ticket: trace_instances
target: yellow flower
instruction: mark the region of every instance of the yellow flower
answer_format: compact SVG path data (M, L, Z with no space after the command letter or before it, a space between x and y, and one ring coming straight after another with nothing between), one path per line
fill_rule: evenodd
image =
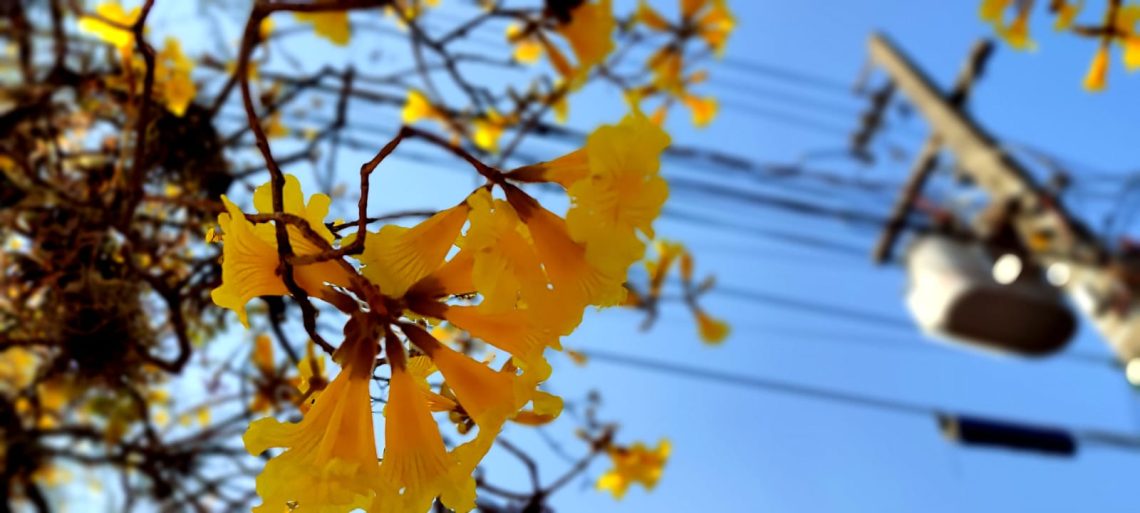
M1108 44L1102 44L1095 55L1083 83L1085 89L1092 92L1097 92L1101 91L1105 88L1108 68L1109 50Z
M635 230L653 238L652 223L658 216L668 194L667 182L659 176L660 155L670 142L668 135L639 112L625 117L618 125L606 125L597 129L588 137L585 149L588 157L589 176L574 183L567 191L573 203L566 217L566 223L575 241L585 242L612 237L625 237L637 244Z
M474 133L472 139L476 146L487 151L494 152L498 152L498 142L506 128L512 124L513 120L507 117L502 116L492 109L488 111L485 116L475 119L472 123L474 129Z
M613 34L616 24L612 10L612 0L601 0L597 2L585 2L572 9L570 21L559 26L557 30L569 43L577 59L577 65L573 72L573 82L579 82L586 77L593 66L601 63L614 48Z
M94 17L85 15L80 17L78 24L79 30L93 35L99 39L120 49L129 49L134 43L133 34L129 31L107 23ZM134 25L140 14L140 8L136 7L126 12L118 2L110 1L98 5L95 10L96 14L102 18L122 26L128 27Z
M712 97L701 97L694 95L685 95L681 100L690 110L692 114L692 122L698 128L706 126L714 119L718 111L718 103L716 99Z
M34 379L39 359L34 352L24 347L14 346L0 352L0 393L13 393L28 387Z
M545 348L561 349L559 337L560 333L550 326L534 310L520 309L503 312L489 312L478 306L456 306L440 305L437 317L445 319L461 329L482 340L511 354L521 365L524 370L532 375L536 381L544 380L550 374L550 367L543 356Z
M474 507L475 485L471 473L474 469L458 464L454 457L448 453L417 379L409 373L405 363L402 347L389 343L387 355L392 363L388 400L384 409L385 421L385 444L379 478L386 486L379 492L368 511L379 513L421 513L428 510L437 495L443 504L454 510L465 512Z
M378 486L382 485L373 429L373 419L369 389L377 349L375 341L363 337L347 340L338 353L342 364L342 370L299 423L282 423L272 418L263 418L252 423L242 438L250 454L258 455L270 448L281 447L287 449L268 462L256 482L257 491L263 502L254 512L278 512L295 507L305 510L326 513L345 511L369 506Z
M289 128L280 121L282 116L280 111L275 111L264 124L264 130L267 137L271 139L275 139L287 136L290 132Z
M177 116L183 116L190 103L196 95L196 86L190 78L194 62L183 54L178 40L171 37L166 40L164 49L158 54L156 61L155 76L156 92L169 110Z
M1136 25L1140 20L1140 4L1128 4L1119 9L1115 22L1117 31L1121 33L1120 37L1123 48L1123 60L1126 67L1130 72L1140 68L1140 34L1136 29Z
M523 29L520 25L512 24L506 28L506 37L514 46L513 57L519 62L527 64L533 64L543 55L543 45L535 38L523 33Z
M259 38L263 41L268 39L272 33L275 25L271 17L267 17L261 20L259 27Z
M701 309L697 308L694 312L697 321L699 334L702 340L706 343L714 345L723 342L728 336L730 332L730 328L725 321L711 317Z
M982 20L990 23L999 26L1003 23L1005 10L1012 4L1014 0L983 0L979 9L979 16Z
M350 39L351 32L348 11L340 11L312 12L295 12L294 15L297 20L306 23L312 24L316 34L339 46L346 46Z
M1124 46L1123 58L1126 68L1130 71L1134 71L1140 67L1140 36L1130 36L1125 39Z
M472 278L474 259L470 251L462 250L431 274L417 282L405 295L414 297L429 299L436 299L451 295L466 295L476 291Z
M696 21L697 34L705 41L718 57L722 57L728 38L735 27L735 20L728 8L726 0L713 0L711 8Z
M404 124L413 124L418 121L425 118L434 118L439 117L439 112L431 103L424 93L415 89L409 89L407 99L404 107L402 111L402 119Z
M244 213L224 195L222 200L228 212L219 215L218 222L224 234L222 276L222 284L211 292L212 300L219 306L233 310L245 327L249 325L245 309L246 303L253 298L266 295L286 295L288 291L277 270L279 260L276 247L276 234L274 226L268 223L255 225L246 219ZM329 242L334 237L322 221L328 212L330 198L322 194L313 195L306 206L299 182L295 176L287 175L283 195L285 212L307 219L311 228ZM318 295L325 282L347 286L350 277L335 261L324 262L294 267L294 277L299 285L311 294ZM303 235L297 228L289 226L287 230L294 254L311 255L320 253L322 249ZM272 212L271 187L268 183L255 190L254 204L258 211L264 213Z
M505 187L508 200L518 213L531 235L536 252L545 269L557 303L550 306L564 313L565 318L546 317L545 321L564 333L569 333L580 321L583 307L587 305L610 306L621 304L625 297L624 283L629 266L641 257L645 246L631 232L627 235L613 230L606 232L589 232L589 239L574 237L574 226L543 207L516 187L509 185ZM535 302L534 308L550 302Z
M682 17L688 19L692 18L704 7L709 4L710 0L680 0L680 9Z
M521 167L514 170L508 175L509 179L525 182L552 182L557 183L568 189L576 182L586 177L589 173L589 161L585 149L580 149L549 161Z
M251 355L251 359L258 370L264 374L271 375L276 372L274 357L273 343L271 338L268 334L262 333L256 336L254 342L254 349Z
M1031 49L1035 46L1029 35L1028 21L1029 19L1029 9L1022 9L1018 14L1012 23L1006 28L999 30L999 36L1014 48L1020 50Z
M654 488L662 473L671 451L671 444L666 440L661 440L654 451L639 442L630 447L612 447L607 451L615 467L600 477L596 484L598 489L611 492L615 499L621 499L625 494L632 483L641 483L648 491Z
M379 287L382 294L392 298L402 297L412 286L438 269L444 262L467 219L468 206L464 203L440 212L411 228L385 224L377 233L367 233L365 240L365 249L357 258L363 265L362 274ZM353 233L342 242L346 245L351 244L355 237Z
M682 76L682 57L680 51L671 47L664 47L651 56L647 63L648 66L653 73L653 85L659 90L675 95L683 94L685 85Z
M544 425L556 419L560 414L564 406L563 400L559 397L542 391L534 391L531 409L518 412L511 420L516 423L533 426ZM584 358L582 354L571 351L569 355L581 366L585 363L585 359L579 359L575 356Z
M485 312L500 312L514 309L527 298L534 300L546 289L546 279L542 271L540 262L514 210L507 201L492 199L490 192L485 189L480 189L468 198L471 225L463 242L464 249L473 253L472 285L479 291L483 298L481 305Z
M510 367L498 371L444 345L418 326L406 324L401 328L412 343L427 355L443 376L447 384L464 410L481 429L497 431L507 419L513 416L533 397L537 383L532 374L516 375Z
M635 19L651 29L659 31L666 31L670 29L670 24L663 16L650 6L646 0L639 0L637 11L635 13Z
M1084 0L1078 0L1074 3L1072 3L1062 0L1057 8L1054 29L1059 31L1066 30L1072 26L1074 20L1083 7Z

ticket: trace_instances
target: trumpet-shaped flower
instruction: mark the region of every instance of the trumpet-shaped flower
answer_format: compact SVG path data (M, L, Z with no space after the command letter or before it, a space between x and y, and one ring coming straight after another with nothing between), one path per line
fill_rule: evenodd
M587 140L586 146L589 162L589 176L573 184L568 191L574 204L567 214L567 224L574 239L578 241L589 241L609 233L633 234L635 229L649 237L653 236L652 222L657 217L668 194L667 183L659 175L660 155L669 143L669 137L664 131L638 112L625 117L620 124L603 126L592 133Z
M601 0L596 2L588 1L579 5L572 10L569 22L559 26L558 31L569 43L577 59L577 66L574 71L574 80L578 81L585 77L594 66L601 63L614 48L613 34L616 24L612 9L612 0Z
M537 381L528 374L519 377L510 367L496 372L490 367L444 345L418 326L405 324L402 329L411 341L428 356L441 373L463 409L481 429L497 431L506 420L514 415L532 398Z
M644 248L632 233L602 232L591 233L589 239L574 237L570 223L555 215L516 187L508 185L506 189L508 200L518 213L521 220L525 223L534 242L534 246L549 279L558 309L571 316L560 320L549 319L553 324L567 331L576 327L581 318L581 309L587 305L610 306L621 304L625 297L624 281L629 266L642 256Z
M412 124L422 119L429 118L438 118L442 117L440 112L432 104L424 93L415 89L409 89L405 105L402 111L402 119L405 124Z
M382 294L394 298L402 297L415 283L431 274L441 266L467 220L468 207L466 202L438 213L419 224L410 228L387 224L376 233L367 233L365 240L365 250L357 257L363 265L362 274L379 287ZM343 244L350 244L354 236L350 235Z
M217 305L235 311L242 323L248 327L245 305L253 298L266 295L283 295L289 293L283 280L277 273L279 258L277 250L275 227L267 223L253 225L239 208L223 195L227 212L219 215L218 222L223 231L222 285L212 291L211 296ZM289 174L283 191L284 211L301 217L308 221L310 228L327 241L332 241L332 234L323 223L330 201L327 195L315 194L306 206L297 178ZM311 294L318 294L326 282L345 286L349 281L348 273L332 260L294 267L294 277L298 285ZM294 253L298 255L313 255L321 252L322 248L305 236L298 228L290 226L287 230ZM272 212L271 191L270 184L266 184L255 190L254 205L260 213Z
M725 321L711 317L701 309L697 308L694 312L698 327L698 331L701 338L705 343L713 345L719 344L727 338L730 332L730 328Z
M630 447L612 447L607 451L615 467L602 475L596 483L597 489L611 492L615 499L621 499L625 494L632 483L639 483L648 490L652 490L662 474L663 470L671 451L671 444L666 440L661 440L656 449L651 449L639 442Z
M1109 59L1109 44L1102 44L1095 55L1083 83L1085 89L1092 92L1098 92L1104 90L1106 83Z
M472 282L483 298L481 305L486 312L500 312L514 309L527 298L534 299L546 291L546 278L543 274L540 262L515 211L508 202L492 198L487 189L479 189L467 199L471 207L471 225L463 242L463 248L473 254Z
M385 407L385 445L379 477L387 487L378 493L368 511L390 513L421 513L428 510L437 495L448 508L464 513L474 507L475 485L469 469L465 471L447 451L420 384L408 371L403 348L397 344L389 343L387 356L392 362L388 401Z
M263 502L254 512L276 512L295 507L316 512L339 512L369 506L377 488L382 485L374 437L371 401L369 390L376 351L376 342L363 337L347 340L339 355L342 365L341 371L299 423L282 423L272 418L260 419L252 423L242 439L250 454L257 455L270 448L281 447L287 450L271 459L257 479L256 489Z

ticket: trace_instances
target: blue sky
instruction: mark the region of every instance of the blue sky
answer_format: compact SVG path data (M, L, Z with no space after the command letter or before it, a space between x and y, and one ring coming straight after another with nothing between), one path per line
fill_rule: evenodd
M634 488L621 503L590 489L587 478L574 483L552 500L558 510L605 512L732 510L784 512L1134 511L1131 472L1140 462L1140 455L1085 446L1073 460L954 446L941 438L934 418L659 374L595 360L582 369L555 355L556 371L549 388L573 400L596 388L603 393L602 418L620 421L619 442L672 440L673 454L662 480L651 494ZM723 286L864 311L901 322L873 325L754 302L715 292L704 298L707 309L731 322L735 334L719 348L701 345L686 311L670 306L650 333L638 332L639 315L621 310L591 314L565 346L639 356L739 375L766 378L936 408L1052 425L1124 433L1140 432L1133 391L1108 363L1109 353L1087 326L1062 356L1033 362L969 352L928 341L911 327L902 300L904 277L898 266L874 268L866 257L834 255L666 218L657 224L661 235L685 242L696 255L699 271L714 273ZM735 1L731 1L739 22L724 62L712 65L712 80L704 89L722 98L722 113L714 125L698 132L677 112L668 126L678 144L715 148L762 162L793 162L812 152L844 148L847 136L768 120L755 112L781 110L849 131L864 103L841 91L780 80L747 71L749 64L771 65L850 84L866 60L866 38L875 29L888 33L943 85L951 83L971 43L991 30L976 18L976 1ZM1031 54L1000 47L970 104L974 114L1000 137L1043 148L1101 174L1125 173L1138 163L1140 147L1133 142L1140 111L1140 77L1127 76L1115 61L1106 94L1087 95L1079 85L1095 47L1093 42L1051 34L1043 15L1034 28L1041 48ZM373 187L379 211L447 205L470 190L471 181L449 168L397 160L383 168ZM872 229L676 194L672 206L742 225L799 232L870 250L876 234ZM572 104L571 124L582 129L618 119L622 103L614 91L589 91ZM811 163L849 177L898 182L906 171L905 161L864 168L844 159ZM567 466L534 432L512 427L507 436L538 454L549 481ZM525 470L498 450L486 460L491 481L525 488ZM918 149L927 128L914 118L890 132L891 143L912 152ZM849 209L884 212L892 196L816 198ZM396 111L364 108L351 112L358 122L394 126ZM713 171L685 162L667 162L664 174L707 179ZM575 452L569 417L547 431ZM348 52L359 58L391 42L360 38ZM341 153L342 176L350 182L364 154ZM568 149L537 142L527 152L549 159ZM737 186L779 193L781 188L731 180ZM331 47L305 47L305 59L322 57ZM598 461L586 477L600 476L607 464ZM1095 219L1096 205L1078 211Z

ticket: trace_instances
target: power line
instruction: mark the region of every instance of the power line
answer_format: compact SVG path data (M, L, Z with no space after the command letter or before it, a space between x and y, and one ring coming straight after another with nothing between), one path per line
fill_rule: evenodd
M759 63L731 57L727 57L721 62L725 67L732 68L752 74L765 76L778 80L804 85L831 92L854 96L859 95L852 86L843 81L803 72L789 68L768 63Z
M852 256L861 258L866 255L866 249L857 246L840 243L826 238L814 237L797 233L787 232L742 224L732 223L699 214L679 210L674 207L667 207L662 210L662 216L669 219L673 219L706 227L713 227L741 232L777 241L790 243L812 249L825 251L846 256Z
M853 404L892 412L928 415L938 413L937 409L924 405L857 394L828 388L789 382L770 378L740 375L641 357L620 354L601 350L579 348L576 350L591 359L676 376L774 392L848 404Z
M711 290L717 294L735 297L753 302L771 305L783 308L799 310L811 313L897 329L903 329L910 333L915 333L915 327L913 323L898 317L862 310L816 302L797 299L770 293L738 288L728 285L719 285Z
M827 387L799 383L767 377L751 376L714 370L688 365L588 348L578 348L588 359L663 374L792 396L860 407L892 413L935 418L967 418L982 419L986 417L960 413L948 414L947 410L930 405L850 392ZM1085 443L1130 452L1140 452L1140 438L1135 435L1076 428L1049 428L1059 430ZM1001 419L987 422L1009 426L1026 426L1024 423Z

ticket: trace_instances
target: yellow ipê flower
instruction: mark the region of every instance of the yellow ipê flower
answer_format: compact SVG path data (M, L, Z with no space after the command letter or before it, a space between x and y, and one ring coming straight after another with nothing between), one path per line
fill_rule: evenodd
M294 506L304 510L332 513L367 507L381 484L373 427L373 417L369 390L377 347L376 341L362 337L346 340L337 355L342 367L341 371L299 423L282 423L273 418L264 418L253 422L242 438L250 454L257 455L271 448L279 447L287 449L269 461L257 479L256 489L263 502L254 511L275 513Z
M1083 83L1085 89L1092 92L1098 92L1104 90L1106 83L1109 60L1109 45L1106 43L1101 45L1094 57Z
M627 234L614 231L576 235L568 213L566 221L551 212L516 187L509 185L505 187L508 200L518 213L532 238L536 252L545 270L557 302L551 308L564 312L567 318L544 317L548 324L566 333L576 327L581 318L581 309L587 305L610 306L622 304L627 290L623 286L629 266L643 255L644 246L631 231ZM542 306L548 302L536 302L535 307Z
M712 345L720 344L727 338L730 332L730 328L726 322L712 317L698 307L694 312L698 327L699 334L703 342Z
M167 108L177 116L182 116L195 96L197 91L196 86L191 78L194 62L182 53L180 41L170 36L166 41L163 50L157 55L155 70L155 81L156 93Z
M541 268L541 263L517 214L507 201L492 198L489 191L481 188L471 195L467 201L471 208L470 217L471 225L462 243L464 250L473 254L472 283L482 296L481 308L486 312L502 312L518 308L521 302L537 299L546 290L546 278Z
M718 101L713 97L704 97L688 94L682 98L682 102L689 108L691 112L693 125L699 128L707 126L715 117L718 111Z
M379 490L368 511L378 513L421 513L428 510L437 495L446 507L463 513L473 508L475 499L475 484L471 474L474 469L459 464L447 450L422 390L422 384L408 370L403 348L389 340L387 353L391 366L388 401L384 408L385 424L385 444L379 478L385 486Z
M9 394L17 392L29 386L34 380L39 360L38 356L30 349L18 346L12 346L0 352L0 394Z
M723 56L727 41L735 27L735 20L727 6L727 0L712 0L710 8L697 18L695 22L697 33L708 45L714 52L717 57Z
M277 251L275 227L271 223L252 224L238 206L222 196L227 212L219 215L218 222L223 232L222 284L211 292L211 296L216 305L235 311L243 325L248 326L245 304L253 298L266 295L284 295L288 293L285 283L277 273L279 259ZM310 227L329 243L334 238L322 221L328 212L330 198L322 194L313 195L306 205L297 177L288 174L283 192L284 211L307 219ZM348 285L349 276L336 262L327 261L294 267L294 278L301 287L311 294L318 295L326 282L342 285ZM295 255L311 255L319 253L323 250L294 227L288 227L289 240ZM259 212L272 213L272 185L268 183L259 187L254 193L254 205Z
M1115 22L1115 27L1119 35L1120 42L1123 47L1123 61L1129 72L1140 68L1140 33L1137 29L1137 24L1140 20L1140 4L1130 3L1119 8Z
M1004 14L1006 9L1013 4L1014 0L983 0L979 7L979 16L982 20L990 23L999 26L1004 22Z
M641 114L636 112L627 116L617 125L605 125L596 130L588 137L585 149L588 159L589 175L571 185L568 192L573 203L566 217L567 225L574 240L584 242L618 236L636 240L635 231L653 238L652 223L658 216L668 194L667 182L659 175L660 155L670 142L669 135Z
M543 53L543 47L541 42L531 34L524 34L523 27L517 24L512 24L507 26L506 31L506 36L509 42L514 45L513 58L519 62L527 64L532 64L538 61L541 57Z
M1072 2L1061 0L1056 9L1056 17L1054 29L1059 31L1066 30L1071 27L1076 17L1083 8L1084 0L1079 0Z
M671 446L668 440L661 440L656 449L651 449L639 442L629 447L610 447L607 451L613 464L613 468L601 476L595 485L599 490L608 491L617 499L622 499L632 483L639 483L648 490L652 490L660 478L671 451Z
M444 262L467 219L468 206L465 202L438 213L416 226L409 228L389 224L383 227L376 233L367 233L365 240L365 249L357 258L363 265L362 274L379 287L382 294L394 298L402 297L414 284L437 270ZM348 245L355 239L355 233L344 239L343 244Z
M593 67L604 61L614 47L613 34L616 24L612 8L612 0L585 1L570 12L570 21L559 26L557 30L568 42L575 55L578 64L570 70L562 69L562 73L572 84L579 85ZM554 54L547 47L548 53Z
M440 112L435 108L427 97L423 92L416 89L409 89L405 105L402 111L402 121L406 124L413 124L422 119L429 118L440 118Z
M351 36L351 30L348 12L343 10L334 10L322 12L295 12L294 15L297 20L312 25L315 33L319 36L339 46L347 45Z
M478 117L472 121L473 132L471 138L472 142L481 149L492 152L498 152L498 142L505 130L515 123L514 116L505 116L501 115L493 109L489 109L484 116Z
M1027 50L1032 49L1036 46L1029 36L1029 20L1031 3L1026 3L1018 6L1018 10L1013 21L1007 27L1004 23L1006 10L1014 4L1014 0L982 0L979 9L979 18L993 25L998 35L1012 47L1019 50Z
M108 23L96 17L84 15L79 18L78 24L79 30L93 35L99 39L120 49L129 49L134 43L134 37L131 31ZM123 27L130 27L135 23L141 12L137 6L129 11L124 10L118 1L109 1L100 4L95 8L95 15Z
M656 31L668 31L671 27L670 23L658 12L650 6L647 0L639 0L637 10L634 16L637 21Z

